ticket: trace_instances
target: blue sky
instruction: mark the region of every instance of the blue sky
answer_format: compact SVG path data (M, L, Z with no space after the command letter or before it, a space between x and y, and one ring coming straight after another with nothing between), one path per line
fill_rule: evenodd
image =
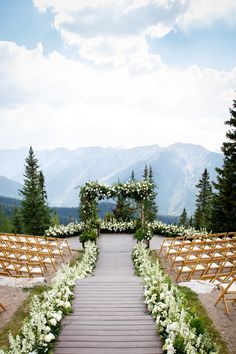
M120 0L4 0L0 2L0 87L0 148L15 148L31 144L36 148L51 148L62 146L73 149L79 146L97 145L108 146L130 146L157 144L164 146L180 141L203 145L212 150L219 150L225 138L225 129L224 122L229 116L228 109L232 104L236 88L236 2L231 0Z

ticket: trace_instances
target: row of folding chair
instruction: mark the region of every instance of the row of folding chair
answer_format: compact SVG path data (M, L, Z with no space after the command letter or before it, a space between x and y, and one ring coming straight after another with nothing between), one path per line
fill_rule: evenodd
M236 269L236 254L228 257L224 257L214 256L214 253L211 254L213 255L208 258L203 257L195 259L190 259L184 260L177 264L174 268L176 275L176 281L183 280L189 280L193 278L201 278L207 275L215 275L226 270L231 271Z
M72 254L71 249L67 240L58 238L51 237L35 236L22 234L2 233L0 233L0 240L2 238L6 240L12 240L21 241L29 243L33 243L50 244L51 246L55 246L59 248L62 252L63 253L67 253Z
M50 269L56 270L56 263L58 262L64 261L63 254L71 251L67 241L63 244L61 240L36 236L25 235L5 234L0 234L0 275L5 275L18 277L19 276L26 276L31 277L35 275L44 275L44 272Z
M41 264L46 271L49 268L53 268L56 272L56 264L57 260L56 259L50 251L42 249L43 250L35 250L24 248L13 248L1 247L1 243L0 246L0 259L13 260L22 262L26 262L30 264L35 262Z
M38 262L30 262L11 259L0 258L0 272L11 277L27 277L40 276L44 276L44 270L42 264Z
M173 248L174 249L179 246L183 246L187 244L189 244L193 242L203 242L207 240L213 240L211 241L217 240L219 241L236 239L236 232L224 232L226 233L222 233L203 235L196 235L175 237L168 237L164 239L161 245L159 252L159 257L163 252L167 256L168 256L168 252Z
M231 240L227 240L215 241L208 240L199 242L193 242L186 244L179 245L174 248L170 249L167 253L165 257L171 264L171 270L175 264L180 263L185 260L196 260L200 258L210 259L212 257L222 259L226 257L233 256L236 254L236 238Z
M44 257L50 258L52 263L55 263L54 260L59 257L60 261L64 261L63 254L62 256L62 251L56 246L50 244L44 243L46 244L38 243L29 243L21 241L3 240L0 239L0 249L2 253L11 254L11 258L18 258L17 256L21 257L21 259L33 258L35 257L46 258Z

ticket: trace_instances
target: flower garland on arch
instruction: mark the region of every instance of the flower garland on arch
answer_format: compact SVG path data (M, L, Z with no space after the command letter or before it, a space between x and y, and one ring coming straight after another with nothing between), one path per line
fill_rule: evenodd
M95 224L98 218L97 213L97 202L103 199L108 199L120 196L133 199L141 204L146 199L151 195L152 191L152 185L149 181L143 180L145 181L128 181L124 183L119 183L111 185L106 184L95 181L90 181L80 188L80 217L82 221L90 223Z

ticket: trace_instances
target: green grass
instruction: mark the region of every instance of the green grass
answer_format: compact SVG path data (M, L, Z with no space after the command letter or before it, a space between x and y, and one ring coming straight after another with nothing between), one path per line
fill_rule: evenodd
M17 309L7 324L1 329L0 330L0 348L9 346L9 342L8 338L10 332L14 336L19 332L25 319L26 319L29 314L30 310L30 304L34 295L41 295L43 291L45 291L48 287L47 285L43 285L41 286L35 287L32 289L24 289L28 294L27 298L25 299ZM84 252L82 251L78 251L72 258L70 261L69 265L72 266L78 261L82 258Z
M76 254L71 258L69 265L70 267L74 266L76 262L80 261L84 253L84 251L80 250L78 250Z
M28 292L28 296L27 297L21 304L15 312L9 321L0 331L0 347L5 347L9 345L9 341L8 339L9 333L16 335L20 330L24 321L29 314L30 310L30 306L29 306L34 295L41 295L43 291L47 289L47 285L41 285L43 286L39 286L32 289L25 289L23 290Z
M187 305L191 312L195 314L200 318L203 325L213 342L215 342L220 349L220 354L229 354L226 343L223 339L219 332L216 328L213 322L209 317L207 311L199 299L197 294L187 287L178 287L179 290L183 293L184 293L187 303Z
M182 287L178 286L178 288L185 296L187 302L187 306L190 310L193 313L198 317L199 317L203 326L208 333L213 342L217 344L217 345L220 349L220 354L229 354L226 343L219 332L216 328L213 322L210 318L207 312L207 311L199 299L197 294L189 288L187 287ZM159 262L161 267L162 268L164 273L166 273L165 267L154 251L151 251L151 255L154 259L158 259Z

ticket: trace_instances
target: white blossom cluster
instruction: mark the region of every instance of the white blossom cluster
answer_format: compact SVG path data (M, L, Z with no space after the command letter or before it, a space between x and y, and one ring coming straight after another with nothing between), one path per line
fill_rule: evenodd
M156 262L152 259L149 252L141 242L134 247L133 256L135 267L140 276L144 279L145 285L145 302L149 311L156 321L159 333L163 339L164 343L163 350L168 354L179 353L178 346L181 339L183 348L181 353L190 354L215 354L220 352L210 339L207 333L197 334L196 328L191 324L193 319L196 318L186 308L184 296L161 269L158 261Z
M58 271L52 282L52 286L39 297L35 295L30 307L30 314L23 326L21 332L14 338L10 333L9 338L10 345L8 349L4 350L0 350L0 354L36 354L47 353L49 345L55 338L55 336L58 332L58 327L63 315L71 312L71 305L73 297L73 293L72 290L77 279L83 278L90 274L94 268L97 256L97 246L93 243L88 241L85 246L85 251L82 260L78 262L72 267L66 266Z
M102 221L100 227L101 231L116 232L134 231L135 227L135 223L134 221L130 221L124 222L126 221L121 222L114 220L112 221Z
M45 232L45 236L50 237L68 237L72 236L77 235L80 233L84 230L84 223L80 222L82 223L69 223L69 224L65 226L65 225L52 226L47 230Z
M81 189L82 194L85 199L89 200L93 199L97 201L103 199L107 198L111 198L120 194L127 195L127 196L142 199L144 199L151 193L152 187L151 183L147 181L131 181L131 180L122 184L120 183L110 185L103 183L99 183L95 181L90 181L85 184Z
M183 226L179 226L170 224L169 225L157 220L153 222L148 224L148 226L155 234L171 236L171 237L178 236L186 236L186 237L194 235L207 235L207 231L205 229L197 230L195 228L191 227L187 228Z

